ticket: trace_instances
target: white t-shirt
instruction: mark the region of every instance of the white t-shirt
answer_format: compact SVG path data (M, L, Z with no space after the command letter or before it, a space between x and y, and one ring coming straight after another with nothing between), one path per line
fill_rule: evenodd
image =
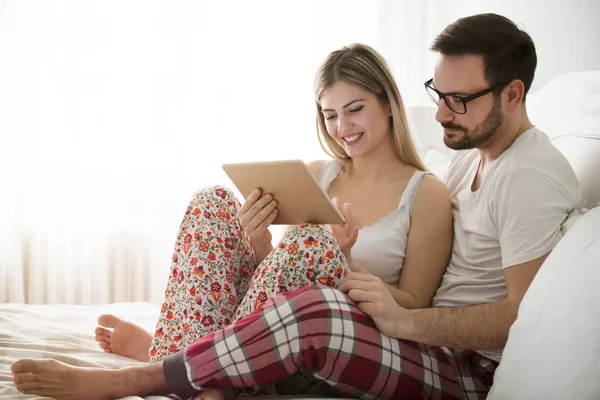
M443 179L451 191L454 223L454 239L451 259L440 286L433 300L433 307L459 307L498 301L507 298L507 288L504 278L503 269L536 259L551 251L562 237L561 227L573 210L579 206L580 196L578 181L568 161L550 142L547 136L535 127L523 133L499 158L485 166L485 177L478 190L472 192L471 187L480 162L480 153L476 149L456 152ZM500 362L501 350L481 353L490 358Z

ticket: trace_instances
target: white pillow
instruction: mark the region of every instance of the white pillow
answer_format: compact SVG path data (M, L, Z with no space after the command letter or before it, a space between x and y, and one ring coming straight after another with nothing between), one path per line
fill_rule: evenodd
M563 154L569 161L579 181L581 188L582 203L581 204L583 208L590 209L600 202L600 137L584 136L573 134L568 134L554 137L551 141Z
M600 399L600 208L596 207L583 215L561 240L547 259L533 281L520 306L517 320L511 328L501 363L496 372L488 400L503 400L572 399L583 400Z

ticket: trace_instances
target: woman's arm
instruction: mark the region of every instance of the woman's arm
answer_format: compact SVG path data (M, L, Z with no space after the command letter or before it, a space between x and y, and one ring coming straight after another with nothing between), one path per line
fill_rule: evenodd
M428 307L434 295L438 288L450 258L453 238L453 231L450 195L446 186L434 176L425 176L418 189L414 207L411 217L411 227L409 232L405 259L404 264L397 287L387 285L389 291L400 306L411 309ZM351 262L350 269L354 272L370 274L365 268L355 262Z
M413 211L411 217L411 222L407 245L405 261L400 276L398 287L392 293L398 304L406 308L424 308L429 306L440 284L451 255L453 239L453 222L450 193L446 185L434 176L425 176L418 188Z

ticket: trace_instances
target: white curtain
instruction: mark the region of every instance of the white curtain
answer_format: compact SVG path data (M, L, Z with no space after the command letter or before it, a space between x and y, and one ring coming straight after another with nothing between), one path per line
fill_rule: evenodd
M168 272L174 239L187 204L194 192L205 185L230 184L220 167L223 162L297 158L307 161L324 157L315 134L312 83L318 65L329 52L353 41L373 45L390 61L408 105L423 105L422 82L429 77L427 43L431 36L427 18L432 1L313 0L271 1L71 0L25 0L0 2L0 263L0 302L57 303L103 303L115 301L161 301Z

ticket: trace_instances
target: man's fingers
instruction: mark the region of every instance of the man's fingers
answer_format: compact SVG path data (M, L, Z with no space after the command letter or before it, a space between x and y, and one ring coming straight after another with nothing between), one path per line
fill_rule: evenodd
M372 319L374 316L376 307L374 303L370 302L357 302L357 307L366 314L370 316Z
M377 278L373 275L355 272L352 272L341 281L339 286L339 290L346 293L353 289L368 290L375 290L377 285Z
M372 291L368 290L358 289L355 288L348 291L348 296L354 301L358 303L363 302L376 302L379 296L379 292Z

